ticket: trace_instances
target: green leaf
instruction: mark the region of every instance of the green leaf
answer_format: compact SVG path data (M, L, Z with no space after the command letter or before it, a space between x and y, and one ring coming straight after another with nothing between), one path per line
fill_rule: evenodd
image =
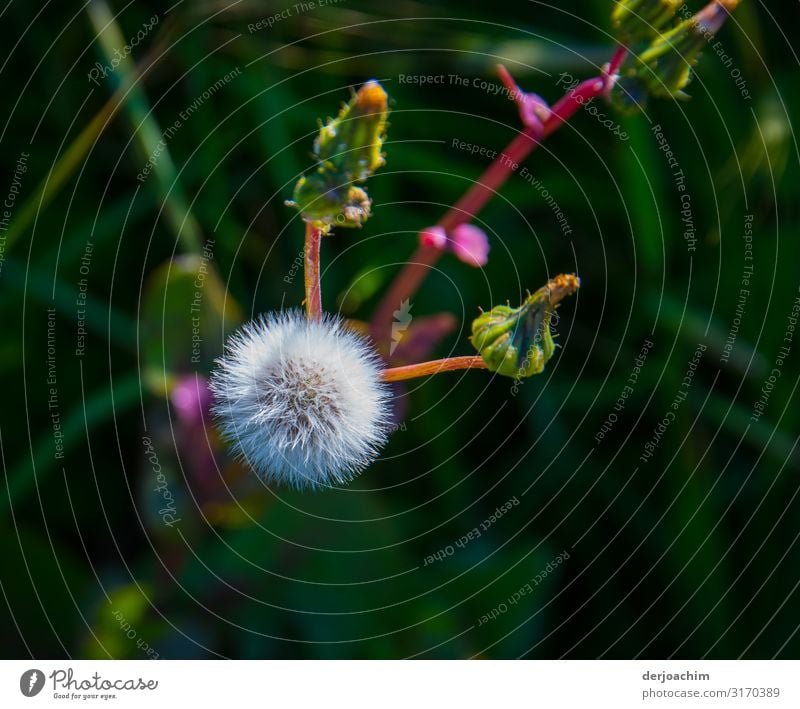
M242 322L241 308L226 291L208 254L207 246L203 256L185 255L163 264L152 274L146 287L141 320L141 332L145 381L152 390L162 395L169 392L179 374L194 371L209 372L215 358L222 354L225 339L228 333Z

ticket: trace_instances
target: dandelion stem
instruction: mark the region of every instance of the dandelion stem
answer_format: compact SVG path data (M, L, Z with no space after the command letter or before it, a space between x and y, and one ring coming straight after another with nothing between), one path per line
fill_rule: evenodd
M394 382L433 375L444 372L471 369L486 369L487 365L480 356L462 356L431 361L383 370L382 379L386 382Z
M527 127L514 137L507 147L448 212L439 220L438 225L449 231L473 218L505 182L511 174L543 140L554 132L591 99L602 94L618 69L626 54L625 48L619 47L603 75L583 82L569 90L551 109L549 117L543 121L542 128ZM420 245L395 278L375 311L371 321L370 331L374 340L380 344L388 339L393 312L403 301L411 298L416 292L428 273L442 255L442 251L432 247Z
M321 302L320 263L320 247L323 231L311 222L306 222L306 229L304 259L305 303L308 319L321 319L323 314Z

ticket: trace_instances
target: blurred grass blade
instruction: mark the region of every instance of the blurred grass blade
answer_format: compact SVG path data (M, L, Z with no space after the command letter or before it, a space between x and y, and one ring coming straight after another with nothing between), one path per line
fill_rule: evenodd
M6 263L6 271L9 284L32 299L38 301L47 307L56 306L61 312L70 313L77 323L78 313L73 306L81 297L85 306L83 320L88 331L122 348L133 349L135 345L136 325L128 314L88 293L81 293L78 288L34 267L20 262L15 259L9 259Z
M113 397L110 389L103 388L84 399L82 406L72 407L68 415L64 416L62 429L65 455L79 441L83 441L86 433L111 416L117 417L126 409L140 400L139 374L135 372L123 377L114 388ZM32 459L27 451L23 456L23 460L8 472L6 495L0 495L0 515L4 516L8 513L11 503L19 505L31 490L35 481L39 485L52 473L58 461L53 455L53 437L51 431L45 430L32 447L33 452Z
M119 59L115 71L108 79L118 82L118 91L124 91L124 110L132 125L137 143L145 161L150 155L159 154L159 159L154 162L153 172L162 198L167 219L185 249L193 253L200 253L203 241L199 224L189 210L187 201L179 184L176 169L169 152L162 142L162 132L149 104L133 62L129 55ZM112 62L116 50L125 45L125 39L112 11L105 0L93 0L86 8L100 47L108 63Z
M122 99L122 91L117 91L105 104L51 168L47 175L30 198L24 203L17 216L12 222L6 234L6 251L10 250L11 246L30 225L36 215L48 205L80 165L119 107Z
M73 175L112 120L127 97L127 87L123 85L117 88L111 96L59 158L53 164L50 170L32 195L24 204L6 232L6 253L10 250L11 246L30 225L38 213L48 206L71 176ZM131 67L130 72L139 78L145 73L161 50L172 25L167 19L159 36L159 40L141 62L138 69Z

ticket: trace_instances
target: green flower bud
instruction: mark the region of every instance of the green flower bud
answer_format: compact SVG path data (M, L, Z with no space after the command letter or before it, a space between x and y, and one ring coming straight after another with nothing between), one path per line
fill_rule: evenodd
M721 27L731 11L737 6L739 0L719 0L708 5L694 16L684 21L673 29L657 38L639 57L641 69L638 73L651 95L684 98L683 90L691 80L692 69L704 48Z
M315 153L325 168L344 176L348 181L363 182L376 170L385 163L381 150L384 142L388 113L388 97L385 91L377 81L369 81L362 86L349 103L345 105L335 119L331 119L321 128L320 133L315 142Z
M347 191L346 197L341 204L342 208L342 212L336 217L336 225L348 227L359 227L370 217L371 202L365 190L359 187L354 186L350 186Z
M612 23L616 34L619 40L629 46L638 42L652 39L658 36L660 29L673 19L683 0L622 0L617 2L612 14Z
M351 185L337 185L332 181L333 176L322 171L318 171L299 180L295 188L293 201L287 202L288 205L296 207L302 214L305 221L312 221L323 227L339 226L348 227L359 227L367 220L371 212L371 201L364 189Z
M575 275L559 275L526 299L520 307L498 306L480 316L473 321L471 342L479 353L490 370L499 374L515 378L526 378L542 372L546 364L553 355L555 347L550 331L552 314L560 301L577 290L581 282Z
M385 162L381 150L384 141L388 112L388 96L377 81L368 81L342 109L336 119L331 119L321 128L314 145L314 152L319 161L315 171L299 180L294 191L294 199L286 204L298 208L306 221L312 221L323 227L337 226L354 227L361 226L371 214L371 201L364 189L353 184L363 182Z
M644 109L647 104L648 94L647 87L643 80L635 75L625 75L615 81L609 93L609 99L612 105L624 113L631 114Z

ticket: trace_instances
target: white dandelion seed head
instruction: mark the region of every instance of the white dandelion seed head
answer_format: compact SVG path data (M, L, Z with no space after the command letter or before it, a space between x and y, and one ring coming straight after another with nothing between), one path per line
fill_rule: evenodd
M321 320L309 320L299 310L261 316L248 323L232 336L211 378L211 386L215 399L214 410L224 437L261 478L301 488L333 485L347 482L376 458L388 435L389 389L380 379L381 362L367 340L346 328L341 320L327 315Z

